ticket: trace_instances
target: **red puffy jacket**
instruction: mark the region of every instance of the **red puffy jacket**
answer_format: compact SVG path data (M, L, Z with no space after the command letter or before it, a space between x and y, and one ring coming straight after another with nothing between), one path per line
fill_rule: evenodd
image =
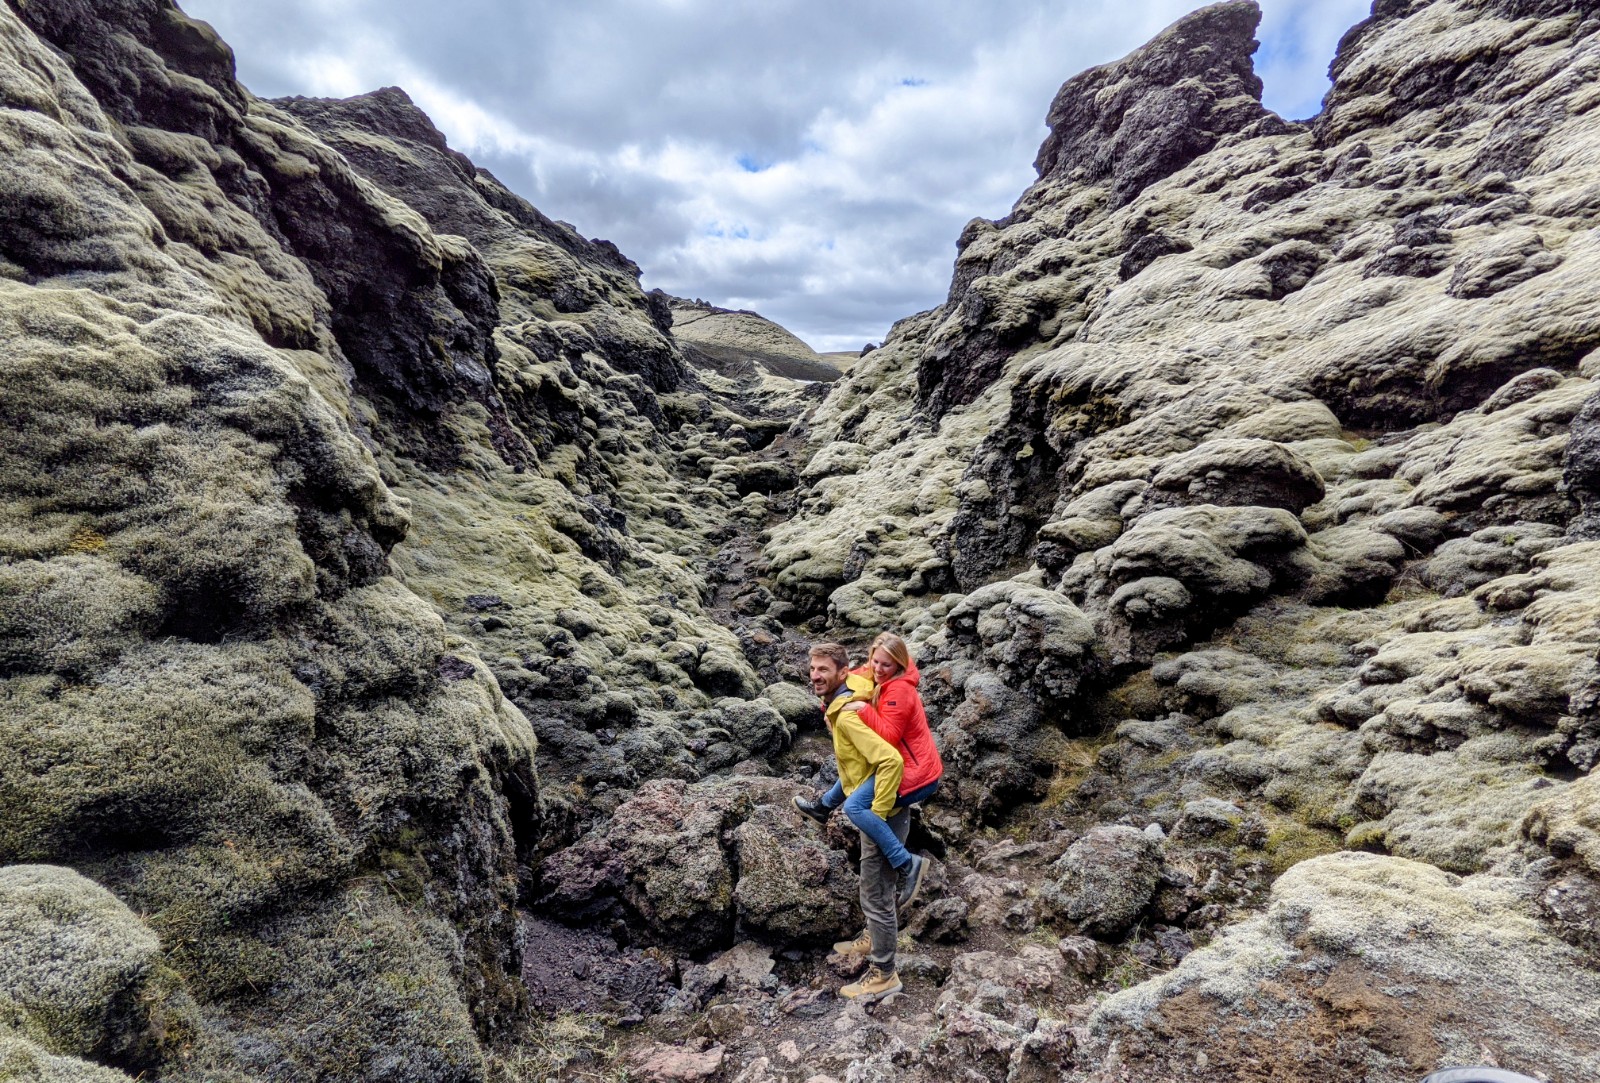
M906 794L942 777L943 763L930 729L918 689L920 674L914 663L909 668L887 681L876 690L873 704L860 706L857 711L860 718L900 753L904 761L904 772L898 793Z

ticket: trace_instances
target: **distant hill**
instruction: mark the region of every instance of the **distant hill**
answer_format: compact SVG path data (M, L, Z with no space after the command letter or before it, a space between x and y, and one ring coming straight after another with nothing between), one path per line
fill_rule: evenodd
M698 360L728 375L740 375L759 369L794 380L831 382L839 378L847 366L841 365L835 355L821 356L788 330L752 311L724 309L699 300L671 298L672 332L689 360Z

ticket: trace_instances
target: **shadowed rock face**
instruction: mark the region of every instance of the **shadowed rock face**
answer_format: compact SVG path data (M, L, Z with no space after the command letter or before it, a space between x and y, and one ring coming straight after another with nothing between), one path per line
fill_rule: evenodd
M322 299L317 317L294 319L285 313L261 312L254 321L268 343L298 349L318 349L316 323L322 323L360 389L394 408L391 419L436 421L446 404L468 396L481 401L493 415L505 413L488 373L494 362L495 286L481 258L471 250L442 244L396 225L383 203L371 197L349 165L316 141L298 137L234 81L232 53L207 25L189 19L173 5L145 0L125 0L111 5L62 3L27 5L21 15L69 56L75 73L111 119L124 126L134 163L127 178L160 222L164 237L211 256L243 239L242 230L264 233L267 248L252 253L270 278L309 272ZM181 145L168 132L203 140L216 193L256 222L221 230L161 193L191 165L195 145ZM439 462L451 460L458 451L447 437L418 431L416 449ZM254 283L229 283L210 276L222 289L253 294Z
M631 321L654 326L658 334L640 342L594 323L587 329L622 371L637 374L656 392L670 392L678 386L684 369L668 333L671 322L658 299L642 295L638 288L639 268L608 242L585 240L568 225L552 221L446 144L443 136L400 88L387 88L348 100L285 99L277 104L300 119L386 192L423 214L437 232L463 236L496 268L507 274L523 260L555 261L546 274L524 273L515 279L523 302L545 301L560 314L587 313L605 306L617 310Z
M1572 423L1572 436L1565 455L1563 480L1568 491L1581 507L1584 516L1573 526L1574 532L1591 539L1600 539L1600 392L1589 399Z

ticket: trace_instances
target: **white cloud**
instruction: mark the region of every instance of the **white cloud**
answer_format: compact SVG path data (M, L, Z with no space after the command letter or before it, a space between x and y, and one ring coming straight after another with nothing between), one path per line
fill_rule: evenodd
M708 0L592 0L588 4L463 0L451 5L380 0L188 0L187 11L213 22L236 49L242 81L260 95L348 96L386 85L402 85L452 141L548 213L615 242L644 269L645 285L766 313L821 349L849 348L880 338L892 321L943 300L959 229L972 217L1004 215L1029 182L1047 108L1060 83L1084 68L1125 55L1195 5L1187 0L996 0L981 6L952 0L778 0L752 5L711 4ZM1337 37L1365 11L1365 0L1265 0L1259 64L1270 104L1291 117L1314 113Z

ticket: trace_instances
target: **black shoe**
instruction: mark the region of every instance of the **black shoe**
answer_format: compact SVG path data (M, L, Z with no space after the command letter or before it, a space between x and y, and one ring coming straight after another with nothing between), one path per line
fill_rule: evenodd
M794 807L806 816L821 824L827 824L833 810L818 801L796 795L793 799Z
M929 863L926 858L913 854L910 863L904 870L904 877L899 889L896 901L897 909L902 910L907 907L916 899Z

